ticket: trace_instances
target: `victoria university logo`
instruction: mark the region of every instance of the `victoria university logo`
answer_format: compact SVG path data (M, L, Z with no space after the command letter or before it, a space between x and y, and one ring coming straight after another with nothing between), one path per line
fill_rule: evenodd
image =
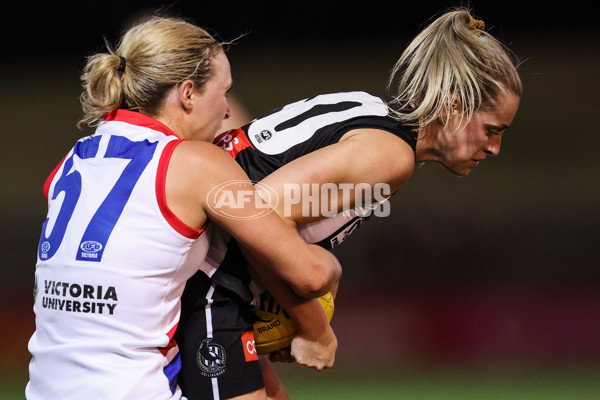
M226 356L223 346L216 343L212 343L212 338L207 338L202 341L197 354L197 363L201 370L201 375L208 377L215 377L221 375L225 372Z

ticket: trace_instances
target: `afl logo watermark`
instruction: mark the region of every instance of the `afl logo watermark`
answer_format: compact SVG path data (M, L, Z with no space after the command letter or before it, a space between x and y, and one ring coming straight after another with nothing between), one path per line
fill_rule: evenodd
M248 181L235 180L223 183L218 185L209 191L207 195L207 203L212 211L222 216L235 219L241 219L245 220L258 218L272 212L277 205L278 201L278 194L271 188L265 184ZM241 209L252 210L248 212L240 212Z
M203 340L197 353L197 363L201 370L201 375L208 377L215 377L221 375L225 372L226 354L223 346L216 343L212 343L212 338L208 338Z
M284 183L283 194L283 217L291 217L294 207L300 210L303 217L333 217L341 212L348 213L354 210L359 217L366 218L373 214L378 217L387 217L390 213L390 205L387 199L391 194L390 186L386 183L377 183L373 185L366 183L304 183L300 184L294 183Z

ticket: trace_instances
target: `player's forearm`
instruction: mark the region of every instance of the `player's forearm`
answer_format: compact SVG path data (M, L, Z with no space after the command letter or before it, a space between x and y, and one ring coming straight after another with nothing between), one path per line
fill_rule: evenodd
M253 257L251 253L244 251L245 256L247 260L264 287L269 291L279 304L290 316L295 323L298 332L302 332L311 337L316 337L326 329L328 325L327 317L322 307L316 298L307 299L297 294L289 285L284 282L272 271L257 259Z
M317 299L306 299L299 296L288 287L270 284L267 288L281 306L290 316L296 326L296 333L304 336L305 338L317 341L322 334L329 328L329 323L325 311Z

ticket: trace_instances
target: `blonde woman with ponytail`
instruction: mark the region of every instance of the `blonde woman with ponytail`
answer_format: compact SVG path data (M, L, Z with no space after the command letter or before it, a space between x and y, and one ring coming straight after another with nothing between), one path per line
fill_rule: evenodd
M410 179L416 163L436 161L456 175L467 175L487 157L499 155L503 133L511 124L517 110L522 92L516 61L507 48L485 30L484 22L473 17L468 9L454 9L439 16L413 39L394 66L388 82L390 96L376 95L359 91L324 94L289 104L236 130L223 133L215 142L229 152L252 179L270 187L278 193L280 201L272 207L297 228L304 239L330 249L340 244L372 214L386 216L390 205L386 200ZM207 335L197 334L204 318L200 299L192 294L193 288L206 277L199 273L190 280L183 304L184 316L178 332L185 340L183 351L188 360ZM313 321L325 318L321 308L314 300L296 308L299 298L286 287L276 285L275 278L268 289L292 317L301 333L309 329ZM202 399L203 380L195 364L184 360L181 374L186 377L184 389L190 399ZM285 391L267 360L262 358L263 370L269 398L287 399ZM271 361L294 361L294 356L285 349L268 355ZM219 271L241 270L244 265L232 265L237 257L227 257ZM237 252L233 246L229 254Z
M48 202L48 216L42 227L35 274L35 331L28 345L31 357L26 395L28 399L94 400L143 399L180 399L183 395L176 379L182 362L174 336L179 320L184 283L203 265L209 250L210 220L232 235L245 248L261 260L273 274L302 295L316 296L339 277L339 263L328 251L308 244L276 214L252 201L218 205L213 189L225 187L232 198L258 199L246 174L226 153L211 142L230 112L226 96L232 82L229 64L222 45L201 28L181 19L152 17L126 31L116 50L90 57L84 71L81 101L84 114L81 123L97 127L93 135L80 139L51 174L43 189ZM295 348L298 357L309 365L326 366L335 354L336 340L326 322L316 329L321 335L315 340L306 336ZM224 353L215 352L216 345L207 344L208 354L214 354L213 366L225 366ZM240 340L226 349L228 358L245 357ZM246 373L261 376L258 358L246 362ZM253 396L265 396L262 381L248 390ZM210 304L215 285L208 284L202 294ZM229 316L214 316L215 321Z

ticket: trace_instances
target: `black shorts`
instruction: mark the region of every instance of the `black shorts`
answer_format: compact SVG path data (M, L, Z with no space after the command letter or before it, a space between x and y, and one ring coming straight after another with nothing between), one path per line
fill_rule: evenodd
M181 318L175 337L180 349L182 368L177 380L184 396L191 400L211 400L226 399L255 391L264 387L263 379L254 342L252 327L254 316L249 305L243 301L233 292L217 284L200 270L188 281L182 300L183 304Z

